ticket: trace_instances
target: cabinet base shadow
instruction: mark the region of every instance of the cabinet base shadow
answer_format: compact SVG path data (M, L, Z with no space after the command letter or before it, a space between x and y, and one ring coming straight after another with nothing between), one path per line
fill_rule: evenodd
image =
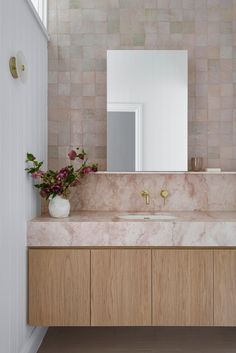
M39 353L138 353L231 353L236 353L236 328L181 328L179 327L159 328L148 327L142 328L69 328L50 328L38 352Z

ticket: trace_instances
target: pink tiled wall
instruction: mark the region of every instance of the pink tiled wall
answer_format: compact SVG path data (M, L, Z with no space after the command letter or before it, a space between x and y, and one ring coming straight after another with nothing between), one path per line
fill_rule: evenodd
M189 53L189 158L196 155L204 157L204 166L214 167L218 166L225 170L236 170L236 116L235 112L236 52L236 0L49 0L49 31L51 39L49 46L49 165L53 168L58 168L66 163L65 158L70 147L81 145L88 150L90 159L98 161L101 170L106 169L106 49L188 49Z

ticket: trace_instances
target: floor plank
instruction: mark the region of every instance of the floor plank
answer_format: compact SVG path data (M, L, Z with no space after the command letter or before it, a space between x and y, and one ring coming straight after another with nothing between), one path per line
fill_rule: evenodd
M236 353L236 328L152 328L147 327L145 328L50 328L38 352L39 353Z

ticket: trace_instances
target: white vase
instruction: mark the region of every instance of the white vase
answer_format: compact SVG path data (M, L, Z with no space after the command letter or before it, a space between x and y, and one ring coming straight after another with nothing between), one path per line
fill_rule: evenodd
M51 199L50 198L49 207L49 213L51 217L60 218L64 218L69 216L70 210L70 204L69 200L66 199L59 195L58 195Z

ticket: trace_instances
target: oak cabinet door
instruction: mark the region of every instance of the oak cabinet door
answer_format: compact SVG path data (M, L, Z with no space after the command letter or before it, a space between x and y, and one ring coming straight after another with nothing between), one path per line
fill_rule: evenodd
M215 250L214 253L214 326L236 326L236 250Z
M90 326L90 251L77 249L29 249L29 324L37 326Z
M153 293L152 297L153 303L153 325L160 326L213 326L213 251L209 250L182 250L178 249L174 250L169 250L161 249L152 251L153 277Z
M101 250L91 250L91 326L147 326L151 325L151 250L135 249L105 249Z

